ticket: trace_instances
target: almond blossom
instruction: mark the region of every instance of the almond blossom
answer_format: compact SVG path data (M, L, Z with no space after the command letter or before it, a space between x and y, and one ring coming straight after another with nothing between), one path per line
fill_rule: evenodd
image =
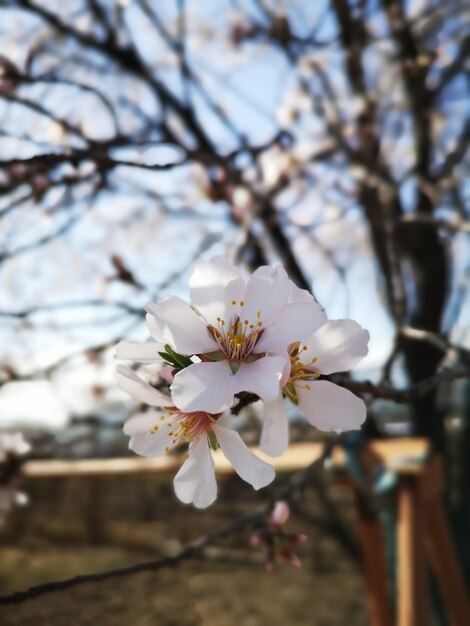
M176 296L169 296L146 307L150 315L148 322L154 339L170 346L176 354L199 357L193 363L176 373L171 389L172 397L176 406L183 411L203 411L218 413L231 406L235 395L242 391L254 393L266 402L273 402L278 395L283 372L288 364L287 347L313 332L324 323L327 316L309 293L294 286L282 267L260 266L246 282L238 270L223 257L215 257L208 261L200 260L190 278L191 306Z
M282 454L288 445L288 419L284 403L283 396L288 398L301 409L311 424L320 430L340 432L359 429L366 416L366 408L364 402L350 391L327 380L318 380L320 376L348 370L357 364L368 352L369 332L352 320L331 320L324 323L318 330L302 341L292 343L288 350L290 366L286 367L281 383L282 392L275 401L265 406L263 430L261 441L261 448L265 453L275 456Z
M0 463L4 463L9 457L14 457L21 456L30 451L31 447L29 443L24 438L23 434L19 432L10 433L6 432L0 434Z
M126 367L119 366L117 370L117 381L119 386L138 400L158 409L134 415L124 424L124 433L130 436L129 448L138 454L149 457L160 456L183 444L189 444L188 457L174 478L174 488L177 496L183 503L192 503L199 508L205 508L215 500L217 493L214 463L210 450L219 446L240 477L257 489L264 487L274 479L275 472L272 466L257 457L247 448L238 433L217 423L222 414L213 414L203 411L182 412L174 404L171 397L154 388Z

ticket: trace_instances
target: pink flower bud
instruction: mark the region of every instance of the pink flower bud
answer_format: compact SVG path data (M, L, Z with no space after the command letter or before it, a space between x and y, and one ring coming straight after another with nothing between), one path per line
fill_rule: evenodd
M283 526L287 521L289 517L290 513L290 509L288 503L284 501L277 501L272 513L270 521L272 525L279 526Z

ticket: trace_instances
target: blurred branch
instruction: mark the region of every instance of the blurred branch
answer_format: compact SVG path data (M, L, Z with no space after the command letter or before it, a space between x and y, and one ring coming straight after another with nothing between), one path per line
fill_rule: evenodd
M39 313L50 311L54 311L73 308L103 307L116 308L121 309L135 315L144 316L145 312L141 307L134 307L128 303L123 301L111 301L96 299L88 299L90 300L72 301L34 306L21 310L0 310L0 318L8 318L25 319Z
M129 566L109 570L97 573L78 576L68 579L37 585L24 592L18 592L0 597L0 605L17 604L49 593L58 592L89 582L98 582L119 577L132 575L144 571L155 571L169 566L173 566L187 559L200 556L206 548L217 541L246 528L262 522L270 512L277 500L284 500L292 498L294 494L308 484L317 468L321 466L330 453L336 442L332 442L324 451L321 457L317 459L306 468L292 475L289 481L285 486L278 489L276 494L263 506L253 513L240 516L228 524L212 531L192 542L175 554L158 559Z
M411 223L415 222L432 226L436 228L442 228L454 232L463 232L470 233L470 221L466 221L458 218L444 219L437 218L425 213L409 213L401 216L400 220L404 223Z
M470 379L470 367L457 367L443 370L434 375L420 381L412 385L406 389L399 389L391 386L383 385L376 385L370 382L355 381L348 378L335 375L331 375L331 380L335 383L344 387L356 393L366 394L375 399L382 399L391 400L397 403L412 403L417 399L433 391L442 384L458 380L466 379Z

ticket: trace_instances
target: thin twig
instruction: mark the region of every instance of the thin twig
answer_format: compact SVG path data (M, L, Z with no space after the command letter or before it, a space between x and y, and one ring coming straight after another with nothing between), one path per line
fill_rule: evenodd
M275 496L269 502L253 513L243 515L226 525L215 529L187 545L174 555L166 556L153 560L95 573L76 576L68 579L48 582L34 586L25 591L16 592L8 595L0 596L0 605L18 604L23 602L46 594L65 590L89 582L96 582L130 575L146 571L155 571L168 566L176 565L184 560L198 556L211 544L244 528L262 521L271 510L276 500L292 498L293 493L305 485L316 470L330 453L335 441L333 440L325 449L321 457L316 459L304 469L293 474L288 484L278 490Z

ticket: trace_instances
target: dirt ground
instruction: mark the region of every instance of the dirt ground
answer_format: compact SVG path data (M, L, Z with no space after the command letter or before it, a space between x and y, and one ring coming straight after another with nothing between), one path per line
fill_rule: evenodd
M206 560L194 559L169 568L95 583L86 583L68 590L49 594L16 605L0 606L0 625L5 626L198 626L284 626L293 624L313 626L365 626L369 623L365 609L365 587L356 553L354 513L348 494L339 487L327 486L329 496L339 516L339 522L326 515L318 492L309 488L301 500L302 511L292 516L288 524L288 531L307 533L308 541L297 548L303 566L299 570L283 562L270 573L266 571L262 555L249 547L250 530L243 530L208 550ZM207 511L201 512L177 502L169 484L153 477L134 477L124 478L97 478L38 479L24 486L32 498L28 509L16 512L0 532L0 594L26 589L32 585L152 559L175 552L187 542L257 507L270 492L256 494L234 477L221 483L221 498ZM338 522L342 531L338 540Z

